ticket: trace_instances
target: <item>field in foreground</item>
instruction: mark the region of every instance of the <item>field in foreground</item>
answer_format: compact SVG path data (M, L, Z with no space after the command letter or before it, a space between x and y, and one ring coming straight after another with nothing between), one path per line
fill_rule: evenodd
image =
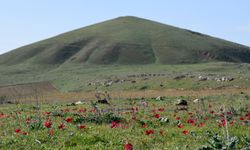
M126 142L132 144L135 149L191 149L198 149L204 146L220 149L224 147L236 149L242 149L250 146L250 129L250 87L249 64L211 63L184 65L173 65L115 66L92 66L70 65L61 67L51 66L42 69L38 66L34 68L27 68L20 66L10 66L13 68L0 67L0 83L5 89L9 84L26 83L41 81L49 81L61 92L54 92L49 95L41 94L31 86L31 96L24 98L14 90L8 94L14 97L6 97L7 102L13 103L0 105L0 149L115 149L125 149ZM111 105L97 104L94 94L98 91L107 91L112 98ZM186 99L189 105L187 111L175 112L175 103L177 99ZM79 100L84 102L80 105L70 104ZM162 100L156 100L156 96L162 96ZM193 103L193 99L199 99L199 103Z
M205 96L199 97L199 103L193 103L193 99L189 96L179 97L162 97L161 101L154 98L140 99L135 98L123 100L115 99L110 101L111 105L98 104L91 101L87 101L80 105L75 105L63 103L24 105L25 104L9 105L2 105L0 108L0 148L3 149L115 149L125 149L126 142L132 144L135 149L198 149L206 145L206 146L220 149L225 146L229 149L229 146L239 149L245 148L250 146L250 125L250 109L249 94L242 92L237 94L233 94L229 96L223 95ZM189 106L188 111L174 112L176 107L174 103L178 98L187 99Z

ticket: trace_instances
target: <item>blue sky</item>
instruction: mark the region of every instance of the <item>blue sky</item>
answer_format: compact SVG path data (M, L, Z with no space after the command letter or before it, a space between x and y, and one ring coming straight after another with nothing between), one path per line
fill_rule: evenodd
M0 3L0 54L21 46L29 44L61 33L92 24L121 16L135 16L149 19L175 26L193 30L235 42L250 46L250 0L21 0L2 0Z

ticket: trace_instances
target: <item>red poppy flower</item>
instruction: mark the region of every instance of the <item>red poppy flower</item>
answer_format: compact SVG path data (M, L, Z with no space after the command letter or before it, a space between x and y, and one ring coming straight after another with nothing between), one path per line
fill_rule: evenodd
M195 124L195 120L193 119L189 119L188 118L187 123L191 124Z
M0 114L0 118L4 118L8 116L7 115L2 113Z
M234 126L234 121L231 121L230 124L232 126Z
M61 130L65 129L65 126L62 122L58 127L58 129L62 129Z
M240 120L243 120L241 121L245 120L244 117L240 117Z
M51 128L52 124L50 121L45 121L44 124L45 127L50 128Z
M73 122L73 118L69 117L71 118L66 118L66 120L65 121L69 123Z
M184 130L182 133L186 135L190 134L189 133L189 131L188 130Z
M198 127L202 127L205 126L205 123L200 122L202 123L198 124L197 128Z
M111 128L115 128L119 127L119 123L113 121L112 123L111 121Z
M127 141L125 145L125 150L133 150L133 145L131 143L127 143Z
M131 115L131 118L132 120L136 120L136 116L135 115Z
M224 119L223 118L219 124L219 127L226 126L227 122L228 121Z
M77 111L81 113L82 113L87 111L85 107L84 109L82 108Z
M160 118L161 117L160 114L155 114L154 117L156 118Z
M142 127L143 128L147 128L147 124L143 124Z
M138 111L138 107L132 107L132 109L131 107L132 111Z
M27 118L26 121L27 124L30 124L31 120L30 118Z
M246 116L250 116L250 112L249 111L246 115Z
M153 134L154 132L154 130L150 129L151 130L146 130L145 133L147 135Z
M16 128L15 133L20 133L21 131L21 129L17 129Z
M159 108L158 111L162 112L166 109L163 108Z
M183 128L185 126L183 124L179 123L177 127L179 128Z
M80 124L79 129L85 129L87 127L85 125L81 125Z

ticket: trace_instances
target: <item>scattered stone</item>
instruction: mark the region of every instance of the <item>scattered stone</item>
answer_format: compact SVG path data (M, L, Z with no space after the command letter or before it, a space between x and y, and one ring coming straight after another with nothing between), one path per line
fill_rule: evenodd
M208 77L204 76L200 76L198 77L199 81L204 81L208 80Z

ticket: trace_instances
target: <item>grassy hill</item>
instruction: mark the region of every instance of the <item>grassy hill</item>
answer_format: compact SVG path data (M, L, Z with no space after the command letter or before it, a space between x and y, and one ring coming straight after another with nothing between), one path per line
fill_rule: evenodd
M173 80L174 76L185 73L190 73L197 76L203 73L214 73L224 75L241 76L249 74L249 66L241 67L241 62L250 62L250 48L248 47L213 37L192 31L178 28L152 21L134 17L120 17L115 19L89 26L66 33L16 49L0 56L0 85L8 85L35 82L49 81L57 88L62 91L76 91L83 90L88 91L95 90L96 87L106 90L139 90L143 88L154 89L161 89L160 85L164 82L164 88L199 88L229 86L235 85L244 87L248 85L250 81L243 79L223 84L213 81L201 82L196 82L197 79L177 81ZM106 81L119 79L124 80L128 74L141 74L143 73L163 73L167 75L159 78L153 78L149 80L138 80L136 84L132 84L128 82L121 84L114 84L109 87L101 85ZM99 82L101 86L87 85L91 82ZM226 63L224 61L237 62L236 64Z
M186 30L152 21L135 17L121 17L117 18L62 34L55 37L22 47L2 55L0 55L0 64L3 65L28 64L49 65L64 65L69 63L78 64L161 64L169 64L194 63L216 61L245 62L250 62L250 48L245 46L234 43L192 31Z

